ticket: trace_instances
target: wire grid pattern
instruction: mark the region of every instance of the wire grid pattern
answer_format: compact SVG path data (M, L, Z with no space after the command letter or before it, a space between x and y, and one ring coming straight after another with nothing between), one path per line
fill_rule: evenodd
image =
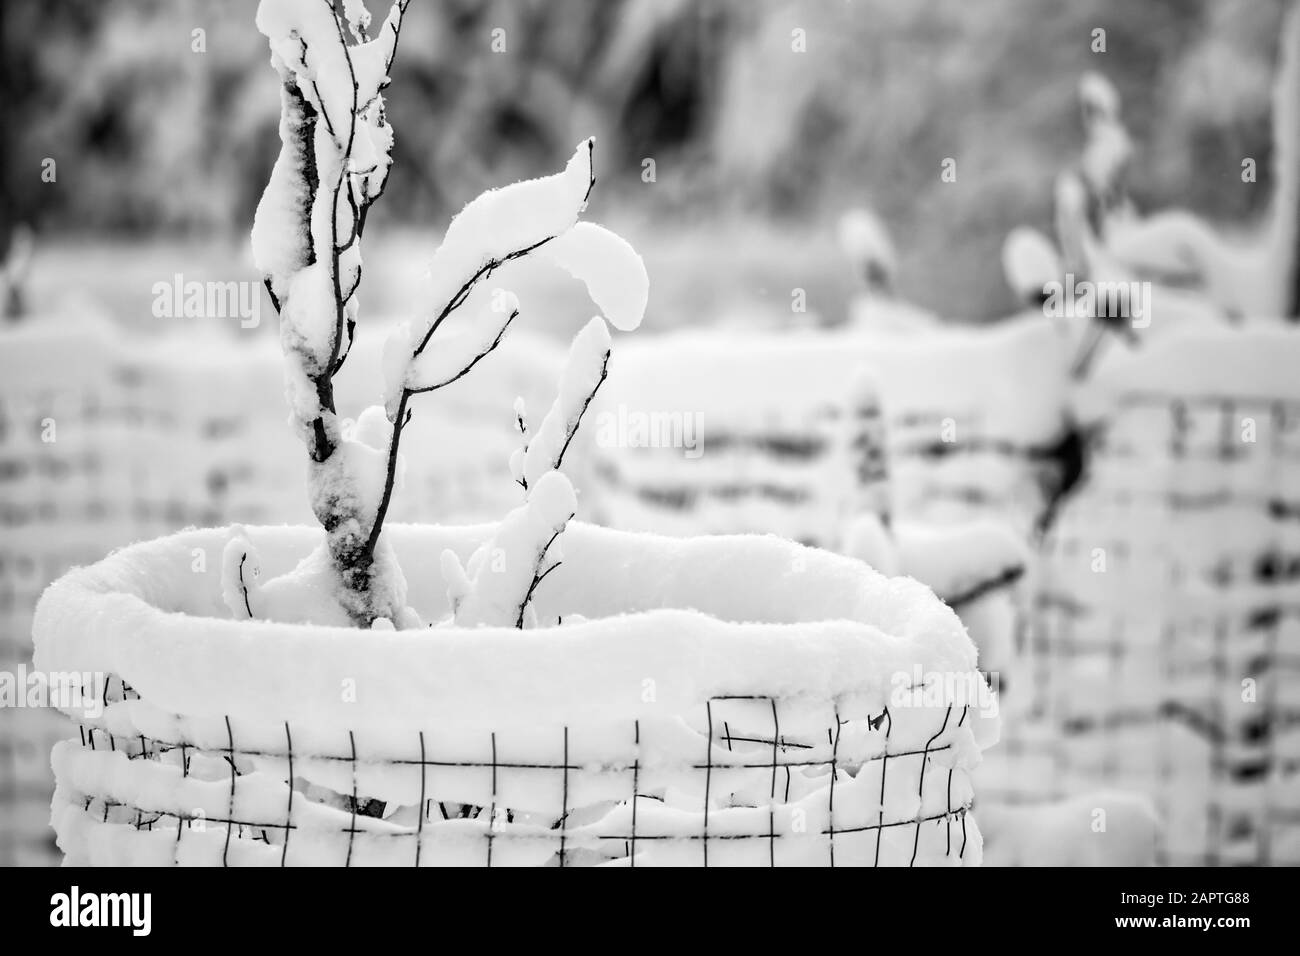
M845 411L833 403L810 403L804 408L774 407L730 421L714 410L704 409L698 414L708 425L701 449L641 446L619 447L591 446L589 467L591 491L600 523L627 529L682 535L709 533L776 533L811 546L836 547L852 498L852 477L843 436Z
M1056 760L1067 786L1114 784L1146 791L1154 798L1165 824L1159 862L1179 864L1300 864L1300 479L1300 402L1211 395L1187 398L1135 391L1122 396L1095 449L1089 479L1065 508L1044 544L1044 571L1031 650L1043 718L1062 733Z
M944 521L995 516L1027 538L1034 534L1061 482L1059 448L1020 444L990 434L976 409L963 413L941 407L883 410L874 402L764 408L747 423L722 424L725 417L711 409L700 411L708 427L698 456L679 448L647 447L592 448L589 480L603 524L665 533L774 532L810 545L837 548L846 519L863 512Z
M111 326L72 323L67 330L25 329L0 333L9 375L0 376L0 669L12 672L31 664L31 617L43 588L73 566L93 563L113 548L192 526L238 523L310 522L301 450L284 421L279 346L272 337L255 343L208 341L195 348L131 348ZM472 519L501 514L518 500L505 463L515 440L506 414L496 423L440 415L437 408L414 416L407 454L410 479L393 506L392 521ZM0 709L0 865L54 863L59 859L46 823L52 783L47 757L53 744L68 734L68 723L53 710L14 712ZM550 368L542 357L530 372L515 356L506 373L520 390L531 395ZM477 447L462 439L451 444L463 452L452 464L439 455L441 441L473 431L489 436Z
M995 676L1001 722L1001 729L997 745L985 752L975 775L979 805L1020 806L1060 801L1073 795L1066 782L1061 733L1047 717L1047 703L1040 664L1030 654L1035 622L1028 609L1018 605L1015 626L1015 650Z
M661 864L682 865L905 865L972 862L969 788L953 787L958 770L935 762L970 715L965 707L932 708L937 726L914 747L892 739L895 718L888 709L863 721L841 720L837 706L828 701L825 740L783 730L783 702L770 696L717 696L703 703L704 729L695 754L681 753L677 786L693 790L692 798L670 807L643 754L654 750L653 725L632 721L622 759L593 761L583 753L581 728L557 728L555 748L521 755L507 740L491 732L485 759L441 758L418 731L418 758L381 760L384 765L419 778L419 802L392 817L402 825L377 828L368 813L373 804L357 787L358 766L369 762L350 732L348 753L295 755L292 728L284 725L282 749L252 752L240 749L229 717L225 718L227 747L206 751L192 742L116 736L83 723L76 746L81 754L123 753L129 762L114 773L115 789L140 766L167 764L179 785L202 759L224 768L209 780L229 782L224 812L188 812L169 805L166 793L128 803L106 792L70 792L63 784L55 800L77 805L84 827L114 830L148 840L151 863L201 862L213 865L522 865ZM305 763L324 760L351 767L352 791L325 798L302 777ZM277 780L284 804L244 799L252 759L283 761ZM442 778L450 771L487 778L489 800L481 806L455 802ZM878 733L881 747L864 760L841 749L841 735L855 723ZM510 779L530 792L527 814L504 806L497 800ZM138 694L115 677L105 687L105 702L138 699ZM574 796L592 787L614 797L584 808Z
M260 497L247 489L261 477L253 465L239 461L237 438L247 437L247 411L230 402L176 403L174 384L183 379L198 394L229 390L231 396L247 396L249 391L215 379L213 368L168 369L131 355L111 340L88 330L51 341L5 336L6 359L16 368L47 365L53 349L76 371L46 378L16 377L0 386L0 667L13 672L31 665L31 620L37 599L48 584L72 566L97 560L113 547L187 526L218 523L236 509L252 520L269 517L276 500L261 496L268 509L247 507ZM4 714L0 721L0 801L7 826L0 826L0 865L55 863L58 855L46 823L52 780L47 762L51 745L69 732L67 722L56 711L44 709ZM284 488L281 475L266 475L266 488Z
M992 431L979 408L946 407L938 401L931 405L906 407L887 406L889 453L894 472L892 483L897 511L908 517L954 519L994 516L1006 522L1027 540L1034 535L1062 481L1061 450L1053 445L1035 444L1011 439Z

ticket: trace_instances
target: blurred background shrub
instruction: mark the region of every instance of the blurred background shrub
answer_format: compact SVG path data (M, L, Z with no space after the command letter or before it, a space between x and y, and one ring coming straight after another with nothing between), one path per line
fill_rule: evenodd
M599 136L600 218L616 222L646 252L656 284L655 325L661 328L756 304L787 309L791 287L807 288L811 309L840 313L854 280L834 244L834 220L849 205L870 204L891 224L899 250L901 287L907 296L958 321L988 320L1013 309L996 263L1006 230L1022 222L1050 229L1050 179L1075 155L1080 137L1074 90L1081 72L1098 69L1118 86L1138 149L1130 182L1141 208L1179 203L1221 219L1246 222L1269 196L1269 98L1281 4L1275 0L800 0L413 0L387 102L397 136L394 173L370 236L383 236L396 257L431 250L448 215L485 187L556 169L583 135ZM0 245L21 221L38 233L37 292L80 282L129 313L146 306L151 282L201 258L215 269L247 268L246 235L276 151L278 96L252 3L209 0L6 0L0 9L3 122ZM1258 160L1259 187L1241 183L1241 160ZM957 160L957 182L941 183L940 165L947 156ZM367 303L396 308L404 298L378 290ZM57 161L57 182L40 181L45 158ZM1093 29L1106 30L1106 53L1091 51ZM794 30L804 30L806 53L792 50ZM654 160L655 182L642 180L646 159ZM377 21L386 11L383 0L369 0Z

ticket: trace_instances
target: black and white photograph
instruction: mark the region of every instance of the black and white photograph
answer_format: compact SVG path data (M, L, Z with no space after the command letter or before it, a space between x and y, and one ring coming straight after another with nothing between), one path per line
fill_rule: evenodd
M1252 925L1242 868L1300 866L1300 0L5 0L0 28L0 867L813 867L1158 868L1087 905L1100 924L1234 931ZM114 906L68 878L37 923L148 928L138 908ZM1217 869L1216 894L1197 900L1170 868Z

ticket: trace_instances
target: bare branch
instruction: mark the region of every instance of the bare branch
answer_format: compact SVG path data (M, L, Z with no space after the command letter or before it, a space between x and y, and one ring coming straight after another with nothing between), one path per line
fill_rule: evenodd
M556 561L544 571L538 573L535 568L532 580L521 602L516 623L517 628L522 629L525 613L536 589L545 578L560 565L563 561ZM551 547L564 529L562 528L555 532L543 547L538 555L536 567L540 567ZM567 522L575 516L571 513L565 523L567 528Z
M418 346L414 349L412 358L418 357L424 350L433 334L447 317L462 305L478 282L506 263L525 256L549 242L556 236L548 236L528 246L515 250L499 258L489 259L471 278L467 280L441 311L424 335Z
M608 376L608 365L610 357L610 352L606 351L604 360L602 364L600 376L595 386L587 397L567 434L566 439L554 464L554 469L559 469L569 446L577 432L583 417L601 386Z
M491 343L474 357L466 366L454 375L446 380L435 384L408 389L413 394L420 394L437 390L453 383L461 378L474 368L479 362L499 346L514 319L518 317L520 311L517 309L512 311Z
M238 569L239 582L244 602L245 608L250 619L253 617L249 601L247 584L245 583L243 569L248 557L247 551L240 558Z
M396 467L402 430L409 419L408 403L412 395L432 391L450 384L464 376L485 357L498 347L511 324L519 314L519 309L514 309L490 345L471 360L464 368L451 378L438 384L417 389L403 388L389 443L384 486L377 512L366 543L366 553L372 556L377 545L390 502L396 478Z

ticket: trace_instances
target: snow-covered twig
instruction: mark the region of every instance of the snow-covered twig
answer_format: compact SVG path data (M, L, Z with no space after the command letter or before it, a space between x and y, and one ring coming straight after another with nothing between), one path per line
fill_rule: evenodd
M558 470L587 410L607 376L611 347L609 331L603 318L595 317L574 337L555 401L526 445L515 453L523 459L517 463L512 459L512 471L518 471L517 478L526 491L546 471Z
M545 578L562 564L562 560L557 560L543 571L535 572L532 580L519 606L519 611L515 624L516 628L520 629L524 628L524 621L528 606L536 589ZM548 553L550 548L562 532L556 531L541 552L543 560ZM566 521L572 519L572 513Z
M562 560L557 541L576 510L576 496L569 480L560 472L550 471L536 483L525 502L507 515L491 538L476 551L463 570L453 553L445 552L442 559L444 577L448 582L454 609L454 621L459 626L523 626L528 603L541 580ZM550 567L543 571L549 557Z
M525 503L509 515L496 534L471 559L468 575L453 556L444 555L443 568L457 624L524 627L529 605L540 583L561 564L557 542L573 515L576 498L569 480L558 470L588 407L607 376L611 340L605 321L597 315L574 338L556 397L536 432L529 436L521 401L516 401L515 416L524 442L509 462L516 481L525 491Z
M510 469L514 480L526 493L528 489L526 478L523 473L523 464L527 451L530 439L530 434L526 416L526 407L522 396L517 396L513 408L517 428L520 434L520 447L510 458Z
M462 336L468 347L426 354L432 336L452 314L464 305L481 281L498 269L537 250L573 228L594 187L593 138L581 142L564 170L553 176L523 182L482 194L453 219L433 260L434 295L447 295L439 309L418 333L407 323L394 332L385 346L386 405L393 428L388 451L386 475L376 515L365 547L371 552L376 548L390 504L402 431L408 420L408 403L414 394L434 390L460 378L498 345L518 310L516 306L483 348L482 337Z

